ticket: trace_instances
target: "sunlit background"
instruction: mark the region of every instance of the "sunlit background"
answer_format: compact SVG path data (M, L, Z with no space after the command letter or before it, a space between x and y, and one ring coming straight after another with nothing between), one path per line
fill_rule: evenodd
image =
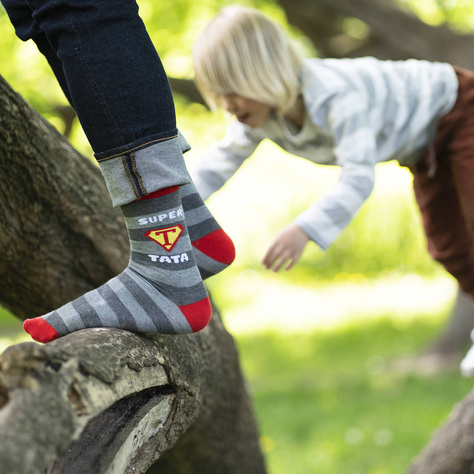
M266 140L237 174L207 203L220 223L232 237L237 247L237 259L230 269L208 281L208 286L229 331L235 337L254 402L270 474L401 474L451 410L454 404L467 394L473 382L461 379L455 369L432 374L410 370L402 362L418 354L441 332L453 305L458 285L426 253L419 213L414 202L409 171L393 162L377 166L376 188L358 216L325 254L313 244L308 245L298 266L288 272L273 273L265 270L260 262L275 234L329 189L338 180L338 170L312 164L288 154ZM177 0L172 5L140 0L141 13L170 76L192 78L191 46L201 27L224 5L234 2ZM59 110L67 102L33 43L23 43L16 38L4 11L0 9L0 74L40 112L62 131L64 126ZM213 141L222 138L227 118L175 96L179 127L194 149L185 156L191 165ZM461 31L474 31L474 7L471 1L404 0L401 6L412 9L428 24L447 22ZM284 13L274 1L239 2L261 9L281 22L306 54L316 54L308 40L287 25ZM24 340L20 322L4 310L1 314L0 351L11 344ZM93 155L76 121L70 139L74 146L89 158ZM347 19L346 26L351 35L362 37L367 27L358 19Z

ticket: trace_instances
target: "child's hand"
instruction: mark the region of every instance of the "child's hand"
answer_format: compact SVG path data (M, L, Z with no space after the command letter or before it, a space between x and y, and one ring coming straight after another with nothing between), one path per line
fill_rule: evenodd
M263 259L263 263L266 268L269 269L273 266L273 271L276 272L288 261L289 261L284 270L288 270L294 266L298 261L306 244L310 240L300 227L293 223L283 229L277 236L270 246Z

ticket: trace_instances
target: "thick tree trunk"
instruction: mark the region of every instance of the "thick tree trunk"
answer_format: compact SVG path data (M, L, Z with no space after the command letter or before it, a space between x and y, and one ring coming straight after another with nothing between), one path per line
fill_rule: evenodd
M110 199L98 167L77 153L59 133L14 93L4 80L0 78L0 272L0 303L22 319L39 315L52 310L103 283L122 270L127 264L129 253L127 234L120 214L112 208Z
M474 473L474 443L473 439L474 427L474 390L455 408L447 422L433 437L429 444L422 452L407 472L407 474L465 474Z
M143 473L166 451L171 450L151 469L162 474L232 474L257 474L265 472L252 410L239 367L237 354L231 337L225 330L215 311L212 323L201 333L190 336L144 336L117 329L92 329L76 332L43 346L33 343L25 343L10 347L0 358L0 392L2 400L0 411L0 464L3 472L11 474L36 474L46 469L49 474Z
M425 355L429 355L448 356L463 353L469 346L471 342L470 334L474 327L474 303L471 297L460 290L458 291L454 307L449 321L437 340L436 340L425 350Z
M10 347L0 358L0 471L10 474L61 473L65 474L144 473L157 459L160 473L180 474L265 473L265 468L258 441L258 432L233 341L215 310L210 326L197 335L183 336L140 335L117 329L90 329L76 332L45 345L25 343ZM128 259L128 239L120 216L113 209L98 168L73 150L64 138L40 117L0 78L0 303L23 319L46 312L99 285L122 270Z

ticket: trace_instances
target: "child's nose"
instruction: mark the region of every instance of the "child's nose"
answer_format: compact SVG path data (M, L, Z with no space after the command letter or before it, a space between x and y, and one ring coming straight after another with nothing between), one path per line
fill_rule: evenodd
M232 99L225 97L221 97L220 104L221 102L221 107L226 111L233 114L234 113L236 112L236 107L235 103Z

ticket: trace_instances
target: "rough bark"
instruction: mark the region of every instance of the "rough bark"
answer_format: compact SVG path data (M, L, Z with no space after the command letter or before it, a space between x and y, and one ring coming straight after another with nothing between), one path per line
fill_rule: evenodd
M43 314L107 281L126 266L129 254L128 241L121 215L111 207L109 195L97 166L77 153L53 127L34 111L0 77L0 275L0 303L22 319Z
M139 335L117 329L89 329L74 333L45 345L25 343L10 347L0 358L0 471L12 474L62 473L66 474L143 473L158 459L159 472L176 474L265 473L265 468L258 441L258 432L233 341L215 310L211 324L199 334L188 336ZM120 216L112 208L104 183L96 166L73 150L65 140L0 79L0 302L22 319L46 312L99 285L122 270L128 258L128 239Z
M473 444L474 422L474 391L472 391L453 411L449 419L445 424L433 437L429 444L421 453L407 472L407 474L467 474L474 473L474 448Z
M25 343L10 347L0 358L0 391L3 405L0 410L0 466L10 474L37 473L46 468L49 474L143 473L166 451L173 448L152 470L161 474L212 474L231 473L240 474L265 473L252 411L239 368L237 353L231 337L225 330L215 311L213 321L203 332L190 336L144 336L117 329L90 329L77 332L43 346L33 343Z

